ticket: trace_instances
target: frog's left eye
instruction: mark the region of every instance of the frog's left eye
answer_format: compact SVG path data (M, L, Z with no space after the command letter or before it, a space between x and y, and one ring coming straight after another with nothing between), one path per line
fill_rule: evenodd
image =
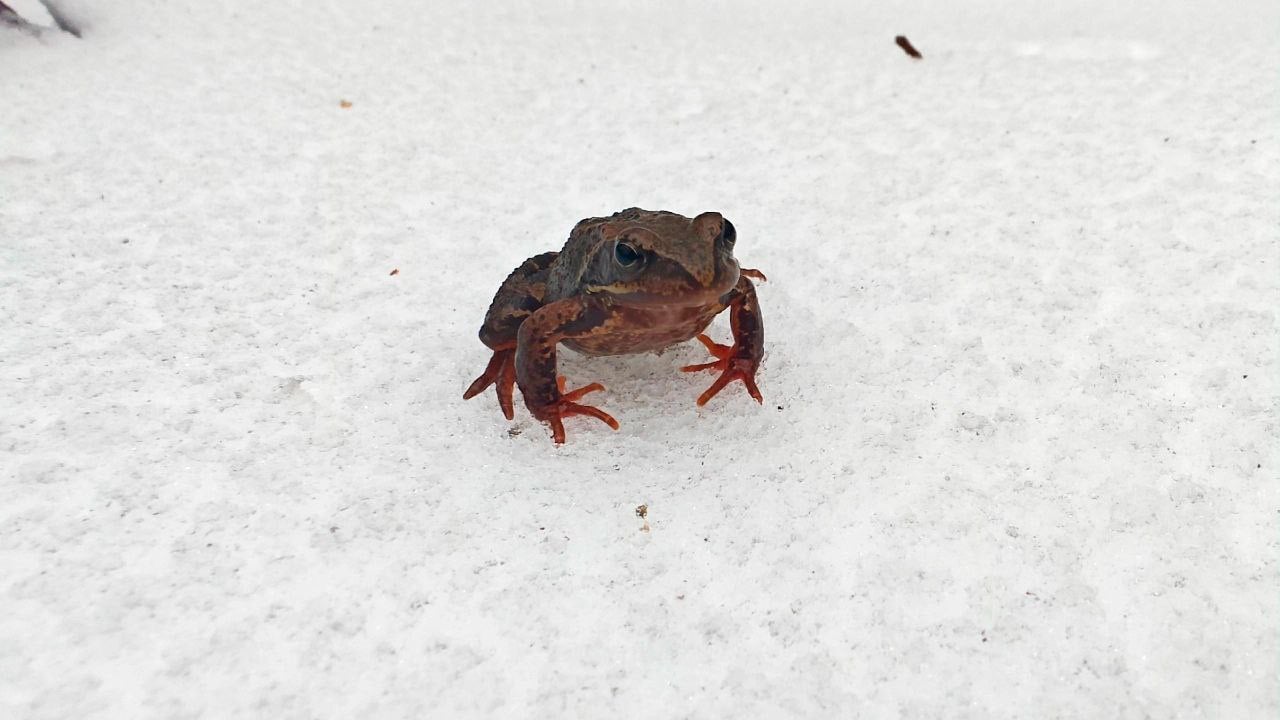
M625 268L629 268L637 266L642 260L643 256L635 247L625 242L618 242L615 246L615 259L618 264Z
M723 226L722 235L727 246L732 247L736 241L736 229L732 223L726 219L723 222Z

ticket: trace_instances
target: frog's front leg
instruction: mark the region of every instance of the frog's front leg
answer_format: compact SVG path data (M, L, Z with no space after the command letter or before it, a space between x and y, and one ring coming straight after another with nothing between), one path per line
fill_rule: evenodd
M720 370L722 375L696 400L699 406L704 405L730 382L734 380L741 380L749 393L757 402L762 403L762 396L755 382L754 378L763 355L764 332L762 318L754 287L746 275L763 279L763 275L757 271L744 271L737 284L722 300L730 309L730 320L735 343L730 347L713 342L705 333L696 336L718 360L682 368L686 372L705 370Z
M585 297L573 297L547 304L526 319L519 328L515 359L516 379L528 408L534 417L551 425L554 443L563 444L565 437L562 419L572 415L586 415L597 418L616 430L620 426L610 415L594 407L578 404L577 400L588 393L604 389L598 382L569 392L564 392L563 379L557 375L557 346L562 340L587 336L605 327L614 316L614 311L598 300Z

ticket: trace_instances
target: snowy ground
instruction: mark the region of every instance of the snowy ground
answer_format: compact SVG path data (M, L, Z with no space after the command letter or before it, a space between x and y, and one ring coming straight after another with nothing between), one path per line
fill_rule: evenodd
M0 717L183 717L1275 717L1277 712L1277 473L1280 132L1280 8L1269 2L1142 5L793 3L788 6L593 3L79 1L64 3L85 37L0 31ZM593 359L562 353L570 383L602 381L622 430L575 418L560 449L522 407L508 425L491 395L463 403L460 393L489 357L474 335L498 282L527 255L558 247L575 220L630 206L723 213L737 224L742 263L765 270L763 408L735 386L699 412L692 400L712 380L676 371L705 357L693 343L659 356ZM915 63L891 42L901 32L925 54Z

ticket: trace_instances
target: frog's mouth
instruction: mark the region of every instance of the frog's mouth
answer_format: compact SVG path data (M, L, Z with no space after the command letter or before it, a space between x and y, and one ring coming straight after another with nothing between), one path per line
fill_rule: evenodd
M710 305L718 302L737 285L741 270L735 261L719 268L711 285L704 287L688 276L678 275L660 280L649 278L639 283L620 283L594 289L609 296L614 302L623 305L643 307L693 307Z

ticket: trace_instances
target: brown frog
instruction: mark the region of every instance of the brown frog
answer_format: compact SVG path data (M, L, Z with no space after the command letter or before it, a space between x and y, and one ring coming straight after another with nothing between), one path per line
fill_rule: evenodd
M597 382L568 392L556 370L556 348L560 342L581 353L597 356L657 351L695 337L718 359L707 363L683 367L683 371L719 370L720 377L696 400L701 407L731 381L740 379L753 399L763 402L754 378L763 354L763 325L752 278L766 279L759 271L740 268L733 253L736 236L734 225L716 212L705 212L691 219L675 213L631 208L609 216L578 221L562 250L533 256L510 274L497 291L478 336L494 353L485 370L464 392L467 400L494 384L504 417L513 419L513 384L518 384L530 413L551 426L555 444L564 443L563 417L574 415L594 416L616 430L619 424L601 409L577 403L582 396L605 388ZM719 345L702 332L716 315L729 308L734 345Z

